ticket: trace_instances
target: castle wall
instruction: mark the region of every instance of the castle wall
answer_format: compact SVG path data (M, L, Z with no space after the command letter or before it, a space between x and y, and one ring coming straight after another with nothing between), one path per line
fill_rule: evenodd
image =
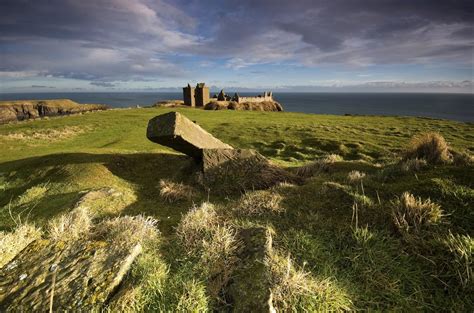
M184 87L183 90L183 95L184 105L195 107L195 88L191 87Z
M238 103L243 103L247 102L256 103L273 101L273 98L271 94L269 94L265 93L264 96L254 97L243 97L239 96L237 100Z
M201 88L196 88L195 97L195 105L201 107L199 106L203 106L210 102L210 95L209 88L207 87L203 87Z

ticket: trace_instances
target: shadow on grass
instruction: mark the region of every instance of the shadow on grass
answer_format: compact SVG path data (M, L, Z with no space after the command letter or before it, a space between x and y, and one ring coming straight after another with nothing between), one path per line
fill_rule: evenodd
M188 178L194 163L192 159L184 155L143 153L129 154L99 154L77 153L67 153L65 154L55 154L29 158L7 162L0 164L0 173L18 172L15 177L20 177L24 182L21 186L5 191L3 196L0 196L0 204L4 206L12 197L17 196L33 186L48 178L30 179L32 171L47 169L50 180L60 183L67 183L62 176L61 170L64 166L78 164L102 164L115 176L120 178L131 184L138 199L123 210L119 214L135 215L140 214L156 216L159 220L160 230L165 234L171 232L174 226L179 222L182 213L191 207L192 203L169 204L160 198L158 186L160 179L171 179L184 181ZM31 216L33 220L47 220L71 208L79 197L66 193L55 195L53 200L46 197L39 202ZM99 181L103 186L107 186L108 181ZM50 168L58 168L52 172ZM104 177L97 177L98 181Z

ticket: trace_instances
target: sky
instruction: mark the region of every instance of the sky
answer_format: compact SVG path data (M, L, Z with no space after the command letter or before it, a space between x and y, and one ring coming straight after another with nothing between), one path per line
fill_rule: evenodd
M461 0L330 0L127 0L0 0L0 92L129 91L171 91L190 83L205 82L214 88L255 89L270 89L283 91L442 92L473 92L474 36L474 2Z

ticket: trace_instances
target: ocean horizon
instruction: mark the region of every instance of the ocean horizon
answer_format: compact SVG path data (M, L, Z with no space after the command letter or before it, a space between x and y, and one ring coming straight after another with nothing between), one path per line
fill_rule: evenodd
M274 99L282 104L285 111L318 114L347 115L376 115L399 116L412 116L452 120L466 122L474 122L474 94L448 93L380 93L345 92L341 93L319 92L273 92ZM143 106L149 106L159 101L171 99L182 99L182 92L38 92L36 93L0 93L0 100L58 99L69 99L81 103L91 103L106 104L116 108ZM244 92L238 92L243 96L254 95L258 93Z

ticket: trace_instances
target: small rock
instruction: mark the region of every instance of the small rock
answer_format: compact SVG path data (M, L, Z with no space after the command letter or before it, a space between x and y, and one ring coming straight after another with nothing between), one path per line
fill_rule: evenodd
M25 273L24 273L19 276L19 280L21 281L27 278L29 276Z

